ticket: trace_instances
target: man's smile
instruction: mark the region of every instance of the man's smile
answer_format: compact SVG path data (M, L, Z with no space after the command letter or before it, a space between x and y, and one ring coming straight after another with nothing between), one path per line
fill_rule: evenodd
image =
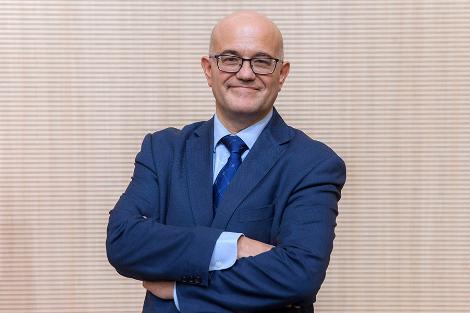
M259 91L259 89L254 87L248 86L230 86L227 88L241 91L249 91L247 92L255 91Z

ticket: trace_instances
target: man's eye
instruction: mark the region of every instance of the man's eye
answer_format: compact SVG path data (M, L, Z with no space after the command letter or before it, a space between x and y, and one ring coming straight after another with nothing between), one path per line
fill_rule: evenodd
M222 58L222 62L227 63L237 63L239 62L237 57L225 56L223 57Z
M260 58L262 59L253 59L253 63L258 66L270 66L272 64L272 60L270 59L264 58Z

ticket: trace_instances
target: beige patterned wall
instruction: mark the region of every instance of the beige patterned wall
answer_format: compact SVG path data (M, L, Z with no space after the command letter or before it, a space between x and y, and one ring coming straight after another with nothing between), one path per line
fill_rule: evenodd
M199 57L207 52L209 32L215 20L237 8L259 9L277 21L285 36L286 56L292 63L292 72L276 105L287 121L333 147L348 164L348 180L341 202L334 253L327 277L318 297L316 312L470 312L470 0L407 0L229 1L132 1L0 0L0 312L138 312L145 295L140 283L119 277L107 262L104 248L107 214L129 182L133 167L133 160L145 133L169 126L181 126L189 122L210 118L214 103L199 66Z

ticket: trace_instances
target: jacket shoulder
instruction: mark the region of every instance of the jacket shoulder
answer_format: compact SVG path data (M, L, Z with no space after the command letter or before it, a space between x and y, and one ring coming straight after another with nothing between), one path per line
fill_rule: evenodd
M185 126L181 129L171 127L156 131L152 133L147 133L142 141L141 153L151 155L155 162L162 164L162 161L168 161L173 159L176 154L181 153L182 149L184 149L187 138L192 135L197 128L205 122L197 122Z
M339 162L344 164L344 162L340 156L330 147L326 144L318 140L313 139L302 131L301 130L290 127L294 133L291 143L291 148L294 153L292 154L298 156L302 159L311 163L321 162L327 159L337 159Z

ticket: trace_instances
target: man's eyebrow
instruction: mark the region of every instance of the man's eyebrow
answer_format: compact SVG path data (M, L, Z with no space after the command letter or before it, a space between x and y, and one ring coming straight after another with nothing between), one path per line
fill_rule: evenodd
M253 57L263 57L270 58L274 58L274 57L267 53L261 52L256 53Z
M222 55L227 54L231 55L240 56L240 55L237 51L228 49L225 50L220 53Z
M241 54L238 51L229 49L227 49L219 53L222 55L227 54L231 55L240 56L241 58ZM274 57L267 53L263 52L258 52L251 57L261 57L270 58L274 58Z

